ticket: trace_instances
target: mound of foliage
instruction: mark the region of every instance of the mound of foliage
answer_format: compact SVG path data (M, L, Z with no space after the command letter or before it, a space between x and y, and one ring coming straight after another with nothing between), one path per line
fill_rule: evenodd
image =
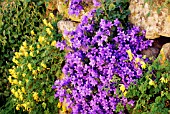
M15 52L15 55L12 60L15 64L9 71L11 75L7 78L11 84L11 92L12 102L14 102L14 106L16 106L16 110L26 111L30 113L34 113L36 114L40 112L42 113L49 114L50 112L57 113L58 113L58 109L56 108L58 103L58 101L54 99L54 93L51 88L52 85L54 81L55 80L61 76L61 67L63 63L64 59L64 53L63 51L59 51L59 49L57 49L57 51L55 46L57 41L61 40L61 34L58 33L57 24L57 23L56 19L52 19L52 23L48 22L45 18L43 21L44 24L40 26L42 30L36 34L35 35L34 31L31 32L32 36L28 38L30 43L26 41L23 42L18 52ZM55 18L53 14L50 14L51 18Z
M43 7L43 4L36 4L33 2L29 2L18 0L16 0L12 2L7 2L2 6L0 6L0 67L0 86L1 106L6 102L5 97L9 96L10 94L9 90L10 86L7 80L7 76L9 75L8 69L14 65L14 63L12 63L12 56L13 58L15 52L18 51L23 41L27 40L29 43L29 38L32 29L33 31L33 28L36 33L39 29L39 26L42 21L42 19L41 19L44 13L45 9L45 7Z
M165 60L163 64L159 63L162 58L162 56L159 56L152 64L147 66L147 72L144 73L143 77L138 80L136 84L137 85L131 84L130 86L127 93L127 98L132 99L133 99L136 101L135 106L133 109L127 109L133 114L139 113L142 114L148 114L146 113L155 114L168 114L170 110L170 70L169 72L170 66L170 62Z
M104 7L97 10L92 10L87 16L83 16L81 22L76 29L77 30L71 32L65 31L65 33L70 39L70 43L68 44L64 41L57 43L57 47L61 50L67 49L69 51L65 57L66 61L64 66L62 70L64 74L64 78L60 80L56 80L53 87L56 90L55 97L59 98L60 102L64 102L64 98L69 106L67 107L72 109L72 113L76 114L80 113L85 114L98 114L127 113L127 107L133 107L135 101L130 99L126 98L127 91L130 84L135 82L137 78L138 79L142 77L142 72L146 67L146 63L148 59L139 54L140 51L152 45L152 41L148 40L144 40L145 31L141 31L139 27L134 26L128 23L124 23L127 17L128 13L121 14L122 9L114 9L119 3L114 3L110 1L114 7L113 9L120 13L108 15L109 11L112 11L112 8L109 9L110 4L106 4ZM129 10L124 9L126 13Z

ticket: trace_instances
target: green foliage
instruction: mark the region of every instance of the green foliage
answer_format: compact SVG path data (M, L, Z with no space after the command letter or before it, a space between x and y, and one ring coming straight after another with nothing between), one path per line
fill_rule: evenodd
M8 82L7 84L7 79L6 79L9 73L8 70L13 64L12 62L12 58L16 50L17 52L22 42L29 39L28 35L29 36L32 29L34 29L36 33L38 31L40 22L42 22L41 17L42 19L42 14L44 13L45 9L42 5L42 4L38 6L33 2L24 2L17 0L13 1L15 2L7 2L1 6L0 7L0 54L1 52L0 59L0 84L0 96L2 97L1 100L1 105L3 105L5 101L5 97L9 96L9 90L8 92L9 86Z
M110 20L115 20L117 17L123 24L123 22L127 22L128 20L128 15L130 14L130 10L128 9L129 5L129 0L102 0L102 4L103 6L97 10L97 18L100 19L102 18ZM104 13L100 13L102 12L104 11Z
M50 112L57 113L58 113L57 104L58 104L58 100L54 100L54 91L52 91L52 86L55 80L61 76L61 69L64 61L64 57L65 53L60 51L60 50L55 47L56 43L57 40L61 40L62 35L58 33L57 25L57 21L53 14L50 14L52 22L52 23L48 22L45 18L43 21L44 25L43 23L40 27L41 31L35 34L34 31L30 31L32 36L28 37L30 42L24 41L21 46L18 52L15 52L15 55L12 60L15 64L9 71L11 75L7 78L11 84L12 101L16 103L13 104L16 106L16 110L19 110L26 111L32 114L42 113L46 113L49 114Z
M138 80L137 84L136 85L132 84L129 88L126 97L132 99L136 101L136 104L134 108L130 110L131 113L136 114L138 113L143 114L147 113L154 114L168 114L168 112L170 109L170 68L170 62L166 61L165 60L164 64L160 64L159 59L160 61L160 57L151 64L153 65L148 65L148 71L144 73L142 78Z

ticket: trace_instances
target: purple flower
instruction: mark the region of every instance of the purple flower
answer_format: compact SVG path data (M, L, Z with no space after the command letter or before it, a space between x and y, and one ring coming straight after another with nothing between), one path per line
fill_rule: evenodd
M113 25L117 27L119 26L120 22L117 17L114 21L114 24Z

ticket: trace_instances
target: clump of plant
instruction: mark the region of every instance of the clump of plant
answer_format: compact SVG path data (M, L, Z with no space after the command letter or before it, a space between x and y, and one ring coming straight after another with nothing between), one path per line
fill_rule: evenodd
M39 32L39 26L42 21L42 17L44 13L45 9L43 6L43 4L35 4L34 2L30 2L18 0L16 0L12 2L5 2L7 3L2 6L0 4L0 55L0 78L0 88L1 104L2 106L5 102L5 100L4 96L9 96L9 89L10 87L8 83L7 82L7 77L9 74L8 69L14 65L12 62L12 58L14 55L14 53L18 51L20 46L22 43L22 42L26 40L29 43L31 30L35 30L34 31L36 34L38 30Z
M64 102L64 98L69 106L66 108L71 108L74 114L80 113L85 114L89 113L96 114L100 113L101 114L126 113L127 109L126 105L134 106L134 101L126 98L127 91L130 84L133 83L142 76L142 70L146 68L147 59L138 53L142 50L152 45L152 41L144 40L145 32L138 27L134 26L130 24L121 23L118 18L114 17L115 13L109 16L114 18L111 19L106 16L107 14L106 9L101 9L99 10L92 10L87 16L83 16L81 23L78 26L75 31L69 32L65 30L65 33L70 39L69 45L64 41L57 43L57 48L60 48L62 50L66 49L70 51L66 55L65 60L66 58L65 64L62 70L64 74L64 78L61 80L56 80L53 87L56 90L55 97L59 98L60 102ZM104 18L101 18L103 14ZM126 27L122 26L126 24Z
M133 114L139 113L142 114L150 113L153 114L168 114L170 110L170 70L169 72L170 66L170 62L165 60L163 64L160 64L160 61L162 58L160 55L152 64L147 66L147 72L144 73L142 77L138 80L137 81L135 85L133 84L131 84L128 90L127 94L127 98L136 100L135 101L135 107L132 109L129 108L128 110Z
M12 101L16 103L13 104L16 106L16 110L20 110L29 112L30 113L43 113L48 114L52 112L53 113L58 113L58 111L57 107L58 101L54 99L54 93L51 88L53 84L54 80L58 79L61 75L61 69L64 59L64 52L59 50L55 46L57 41L61 40L62 35L58 33L58 30L56 26L57 23L55 19L52 19L52 23L48 22L45 18L43 21L44 25L43 25L39 27L43 30L40 32L34 33L33 29L31 32L32 37L28 37L30 40L30 44L26 41L23 42L18 52L15 52L15 55L12 60L15 64L9 71L11 75L7 78L11 84L11 93ZM51 18L55 18L53 14L50 14Z

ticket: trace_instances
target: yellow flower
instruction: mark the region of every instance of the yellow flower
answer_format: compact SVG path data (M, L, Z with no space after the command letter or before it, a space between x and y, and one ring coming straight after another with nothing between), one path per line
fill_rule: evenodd
M161 77L160 81L161 79L161 83L167 83L169 81L163 77Z
M12 77L17 78L19 77L15 74L13 74Z
M26 52L24 53L25 57L28 57L28 52Z
M26 93L24 86L23 88L22 86L21 90L25 95Z
M40 47L39 43L37 46L38 50Z
M54 18L54 14L52 13L50 13L49 16L53 19Z
M17 98L19 98L19 96L18 92L14 92L14 96Z
M20 48L20 51L25 52L25 49L22 45Z
M51 35L51 31L50 28L46 28L46 33L47 31L48 35Z
M125 90L125 86L122 84L118 84L121 86L119 87L122 92L126 91Z
M17 104L16 109L16 110L20 110L21 105L19 104Z
M13 94L15 93L15 89L13 87L11 90L12 95Z
M30 52L30 56L34 57L33 52Z
M37 92L33 92L33 99L36 101L38 101L38 93Z
M14 58L16 57L13 57L12 61L18 65L19 62Z
M44 18L43 22L47 27L48 25L46 18L45 20Z
M27 75L24 73L21 75L24 77Z
M20 56L19 52L15 52L15 58L20 58Z
M37 54L39 54L39 50L37 50Z
M22 85L22 81L19 81L18 85L21 86Z
M18 80L14 79L12 82L12 84L18 85Z
M149 78L150 82L149 80L149 85L154 86L156 86L154 81L153 80Z
M9 75L8 79L11 84L12 82L12 77L10 76Z
M34 31L32 30L31 29L31 34L32 36L35 35Z
M33 70L32 73L34 75L38 74L37 73L37 70Z
M123 94L124 94L125 97L127 93L127 92L126 90Z
M32 70L32 67L30 63L26 66L28 66L29 70Z
M27 42L25 40L23 43L24 48L27 48Z
M146 67L146 65L144 61L140 61L142 69L145 69Z
M39 41L42 45L42 42L46 39L42 36L39 36L38 42Z
M35 50L34 49L32 45L30 46L29 47L30 52L31 51Z
M54 29L50 22L49 21L48 26L52 29Z
M62 105L61 102L58 102L58 103L57 107L60 108L61 108Z
M25 79L25 80L27 84L29 80L27 79Z
M51 46L56 46L56 41L54 41L56 40L52 41Z
M20 93L19 100L23 101L23 95L21 94Z
M66 112L67 111L66 106L62 105L62 112Z
M130 49L126 51L128 54L130 62L133 58L133 55Z
M135 60L137 64L140 60L140 58L137 58Z
M45 65L42 61L41 65L42 67L47 68L46 63Z
M37 69L39 71L41 71L39 66Z

